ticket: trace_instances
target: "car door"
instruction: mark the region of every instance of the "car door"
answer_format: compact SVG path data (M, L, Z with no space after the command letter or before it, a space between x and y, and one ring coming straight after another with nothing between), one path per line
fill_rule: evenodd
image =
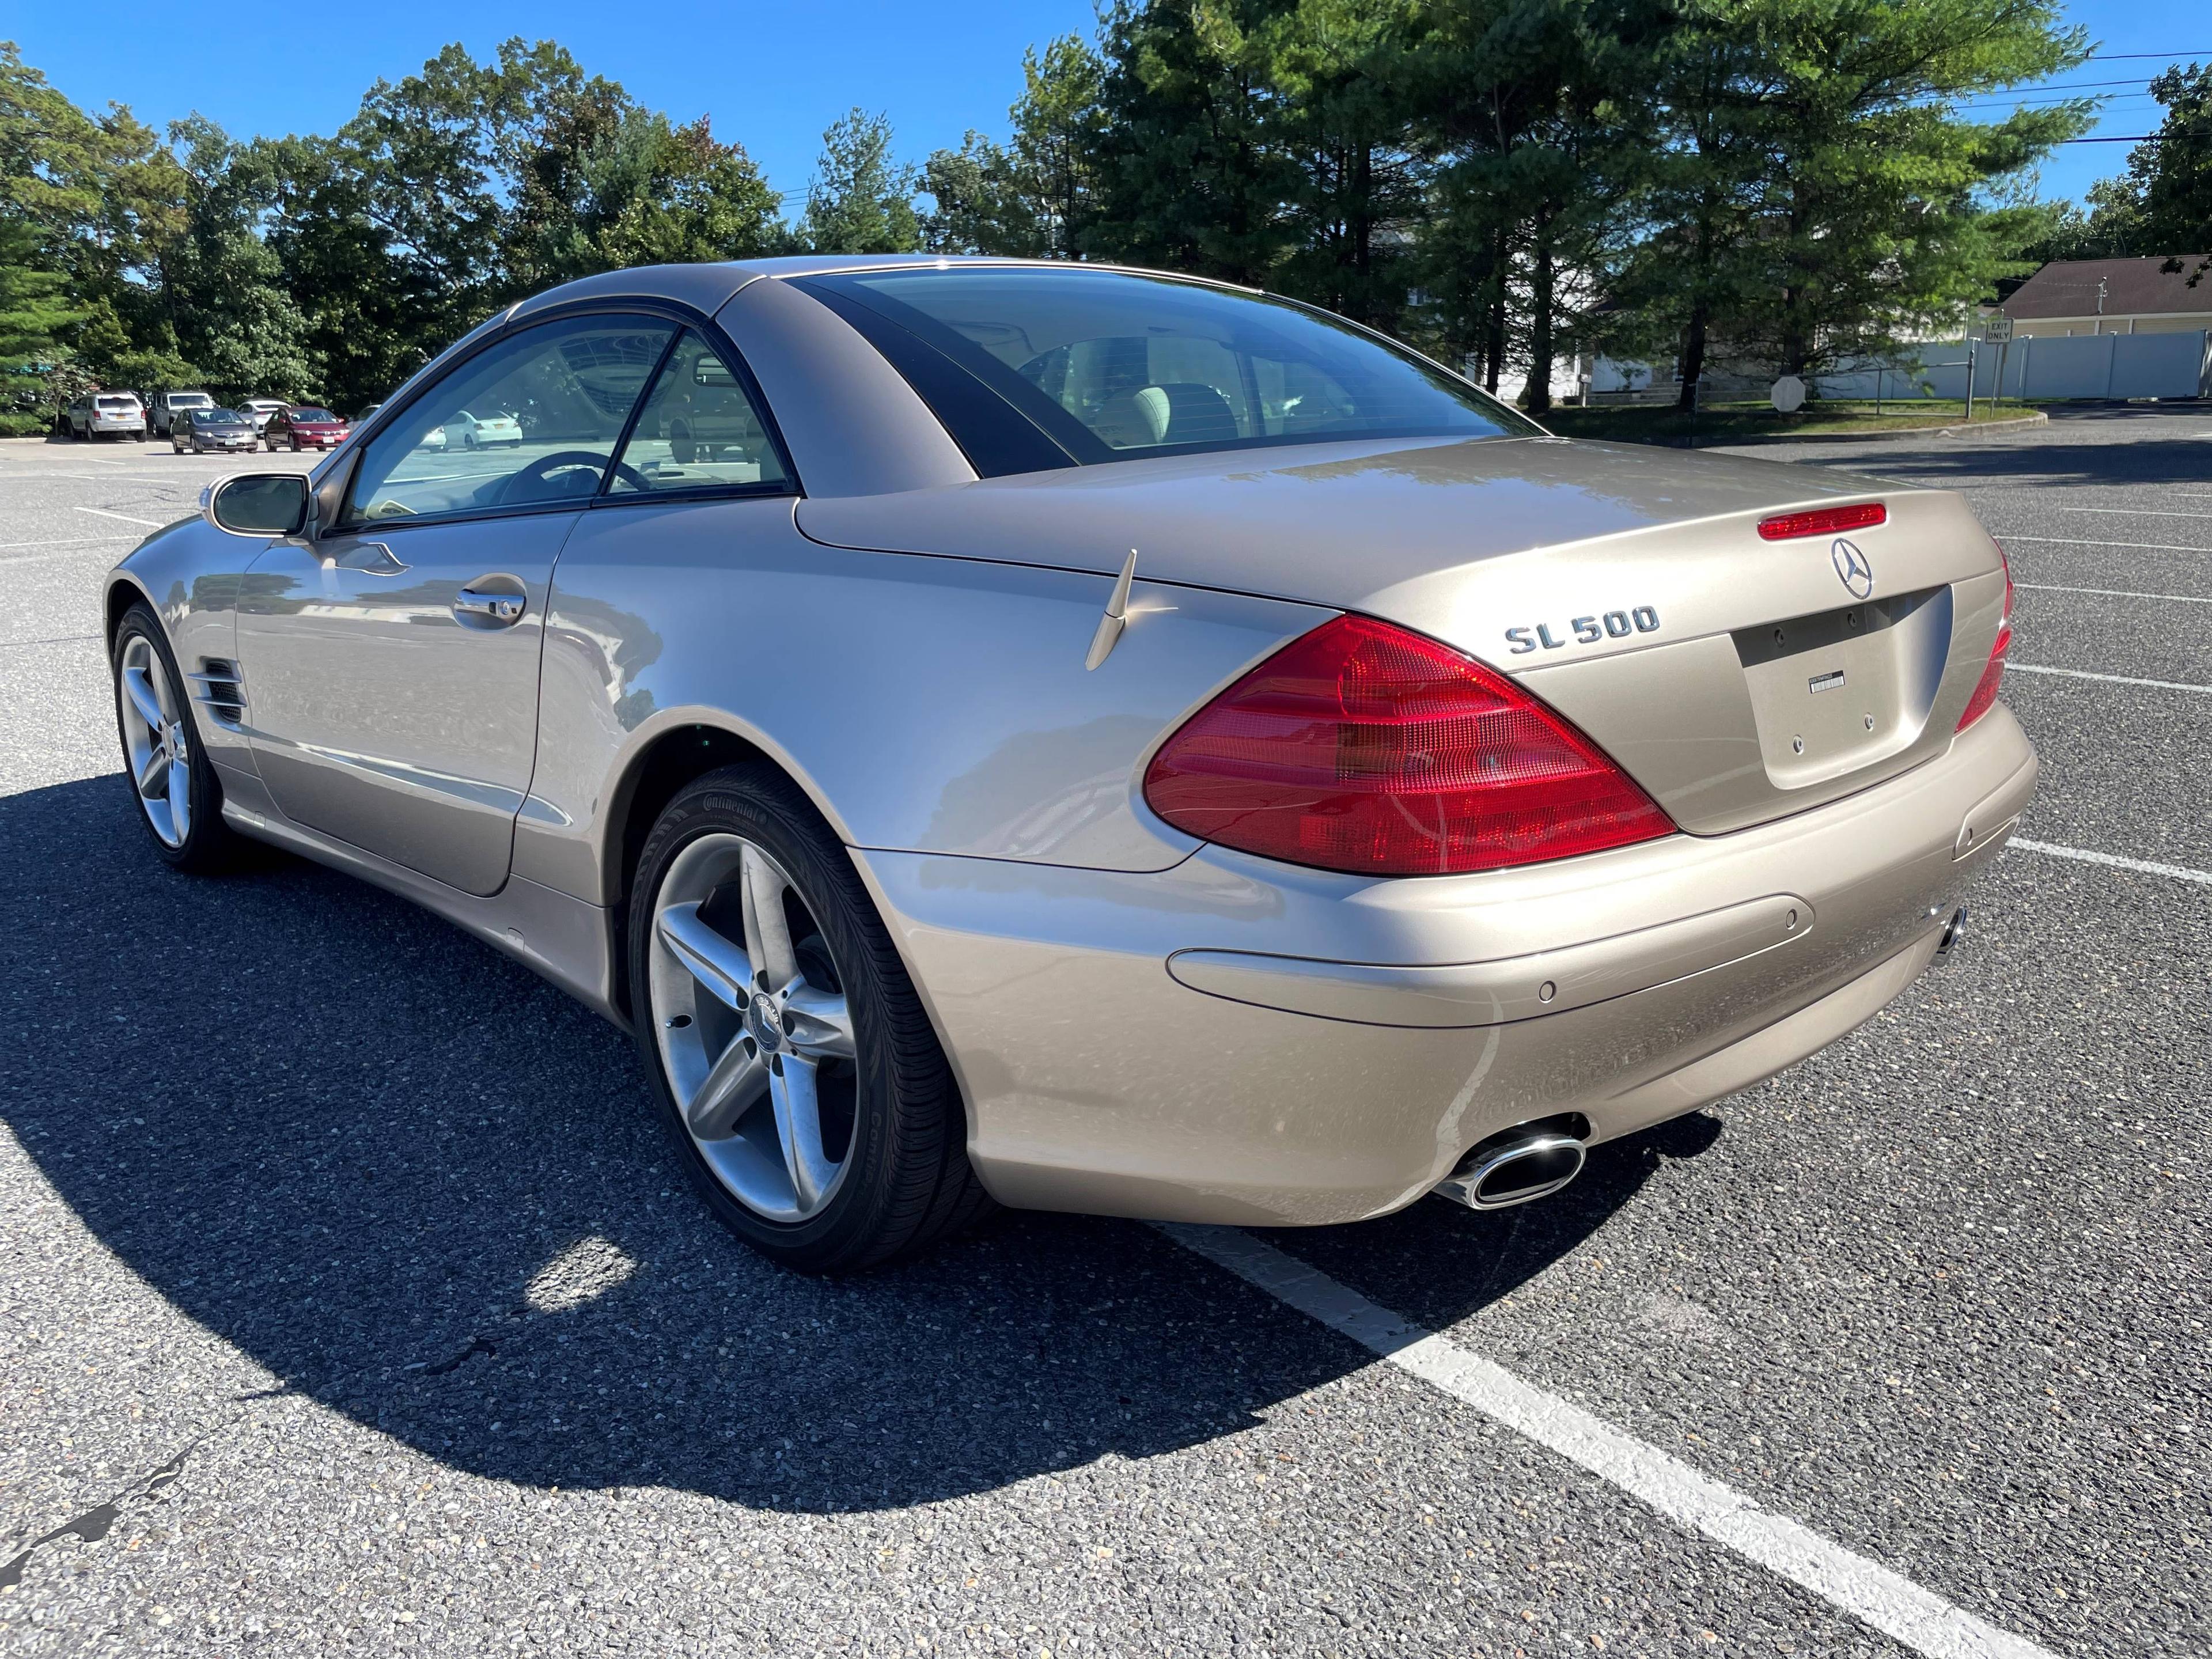
M676 331L673 325L636 314L594 313L550 321L496 337L422 392L363 447L334 521L307 538L276 542L251 565L240 595L238 643L257 765L275 804L292 820L471 894L494 893L507 877L515 817L530 785L534 754L540 647L554 563L579 514L599 488L645 385ZM424 438L468 404L495 401L531 413L520 447L464 453L429 447Z

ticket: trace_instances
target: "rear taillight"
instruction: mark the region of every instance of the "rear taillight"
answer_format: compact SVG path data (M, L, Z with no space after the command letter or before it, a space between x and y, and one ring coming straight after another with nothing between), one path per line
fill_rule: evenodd
M1363 874L1405 875L1474 872L1552 860L1651 839L1674 830L1666 814L1585 737L1504 677L1438 642L1377 621L1343 616L1304 635L1242 677L1179 728L1157 754L1145 776L1145 798L1164 821L1198 838L1284 861Z
M2014 599L2014 588L2008 560L2000 550L2005 576L2005 592L2001 625L1987 664L1955 729L1962 732L1987 713L1997 701L2012 635L2010 618Z
M1761 538L1771 541L1835 533L1880 525L1887 521L1886 505L1875 502L1802 512L1760 520L1757 530Z

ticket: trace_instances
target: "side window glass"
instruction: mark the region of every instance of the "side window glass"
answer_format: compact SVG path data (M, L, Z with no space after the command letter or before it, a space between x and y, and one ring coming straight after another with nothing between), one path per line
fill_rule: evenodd
M366 447L340 523L349 526L407 518L586 500L598 490L631 410L675 331L673 325L641 317L589 316L542 325L495 344L460 365L418 398Z
M619 496L733 486L781 486L788 479L763 422L739 378L698 334L687 330L677 343L643 408L608 487L610 495Z

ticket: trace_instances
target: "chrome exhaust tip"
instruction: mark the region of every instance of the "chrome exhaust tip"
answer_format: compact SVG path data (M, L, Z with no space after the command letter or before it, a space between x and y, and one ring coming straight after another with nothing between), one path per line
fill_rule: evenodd
M1962 906L1956 908L1944 927L1932 960L1937 965L1948 963L1955 950L1965 944L1968 937L1966 927L1966 908Z
M1567 1186L1583 1171L1586 1156L1585 1142L1574 1135L1549 1130L1494 1137L1474 1148L1453 1174L1435 1185L1434 1192L1477 1211L1500 1210L1550 1196Z

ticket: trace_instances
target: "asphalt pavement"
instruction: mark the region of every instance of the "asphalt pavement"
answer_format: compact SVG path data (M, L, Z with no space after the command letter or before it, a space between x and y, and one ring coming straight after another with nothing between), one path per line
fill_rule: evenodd
M2020 589L2008 696L2046 763L2021 838L1977 884L1970 946L1863 1029L1774 1081L1595 1156L1584 1179L1550 1202L1485 1217L1433 1200L1362 1227L1188 1237L1128 1222L1015 1214L904 1267L833 1283L780 1273L722 1234L675 1176L626 1039L493 951L384 893L276 854L217 881L174 877L148 856L118 767L97 608L104 570L237 461L112 445L0 443L0 1654L1205 1654L2201 1656L2212 1650L2212 1275L2206 1262L2212 1010L2212 409L2065 416L2040 430L1761 451L1769 458L1962 489L2009 552Z

